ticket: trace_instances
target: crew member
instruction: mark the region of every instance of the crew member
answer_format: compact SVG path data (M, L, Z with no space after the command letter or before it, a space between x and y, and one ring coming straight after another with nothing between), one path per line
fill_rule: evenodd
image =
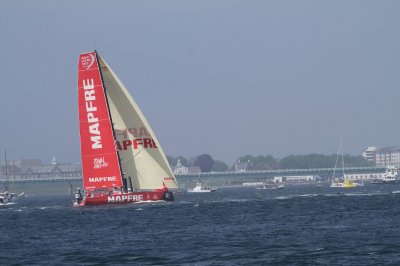
M79 188L77 188L77 192L76 192L74 197L75 197L76 204L77 202L79 205L82 200L82 196L81 192Z

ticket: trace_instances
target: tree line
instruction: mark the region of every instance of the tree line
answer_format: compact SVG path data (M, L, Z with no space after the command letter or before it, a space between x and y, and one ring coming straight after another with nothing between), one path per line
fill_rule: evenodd
M344 155L343 160L335 154L330 155L314 154L302 155L290 155L279 159L269 155L264 156L262 155L257 156L247 155L238 158L233 165L229 166L224 162L220 160L214 160L210 154L204 154L194 157L188 159L182 156L173 157L171 156L166 156L171 166L176 166L179 159L183 166L190 167L196 166L200 168L201 172L220 172L237 170L238 167L243 170L251 171L252 170L267 170L290 169L302 169L325 168L331 168L336 167L341 168L343 164L346 167L359 167L374 166L373 162L368 161L360 155L358 156Z

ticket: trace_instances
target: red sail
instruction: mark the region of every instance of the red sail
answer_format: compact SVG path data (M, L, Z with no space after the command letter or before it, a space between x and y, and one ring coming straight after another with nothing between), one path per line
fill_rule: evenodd
M119 161L116 149L107 102L96 54L96 51L91 53L81 54L79 61L78 87L79 116L83 180L84 189L89 190L104 188L122 187L122 179Z

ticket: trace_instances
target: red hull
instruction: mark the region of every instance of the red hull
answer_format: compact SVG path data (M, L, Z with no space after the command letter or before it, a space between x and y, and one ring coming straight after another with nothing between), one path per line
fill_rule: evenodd
M113 192L107 193L92 194L84 197L82 201L78 204L77 202L74 203L74 207L97 205L123 204L142 202L149 201L158 201L162 200L167 201L172 201L174 200L172 192L161 190L159 191L145 191L137 192L117 193Z

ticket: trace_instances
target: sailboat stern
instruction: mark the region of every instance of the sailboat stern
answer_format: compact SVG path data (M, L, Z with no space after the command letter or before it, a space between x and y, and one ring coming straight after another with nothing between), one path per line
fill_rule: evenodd
M174 197L172 192L170 191L166 191L163 196L162 200L167 201L174 201Z

